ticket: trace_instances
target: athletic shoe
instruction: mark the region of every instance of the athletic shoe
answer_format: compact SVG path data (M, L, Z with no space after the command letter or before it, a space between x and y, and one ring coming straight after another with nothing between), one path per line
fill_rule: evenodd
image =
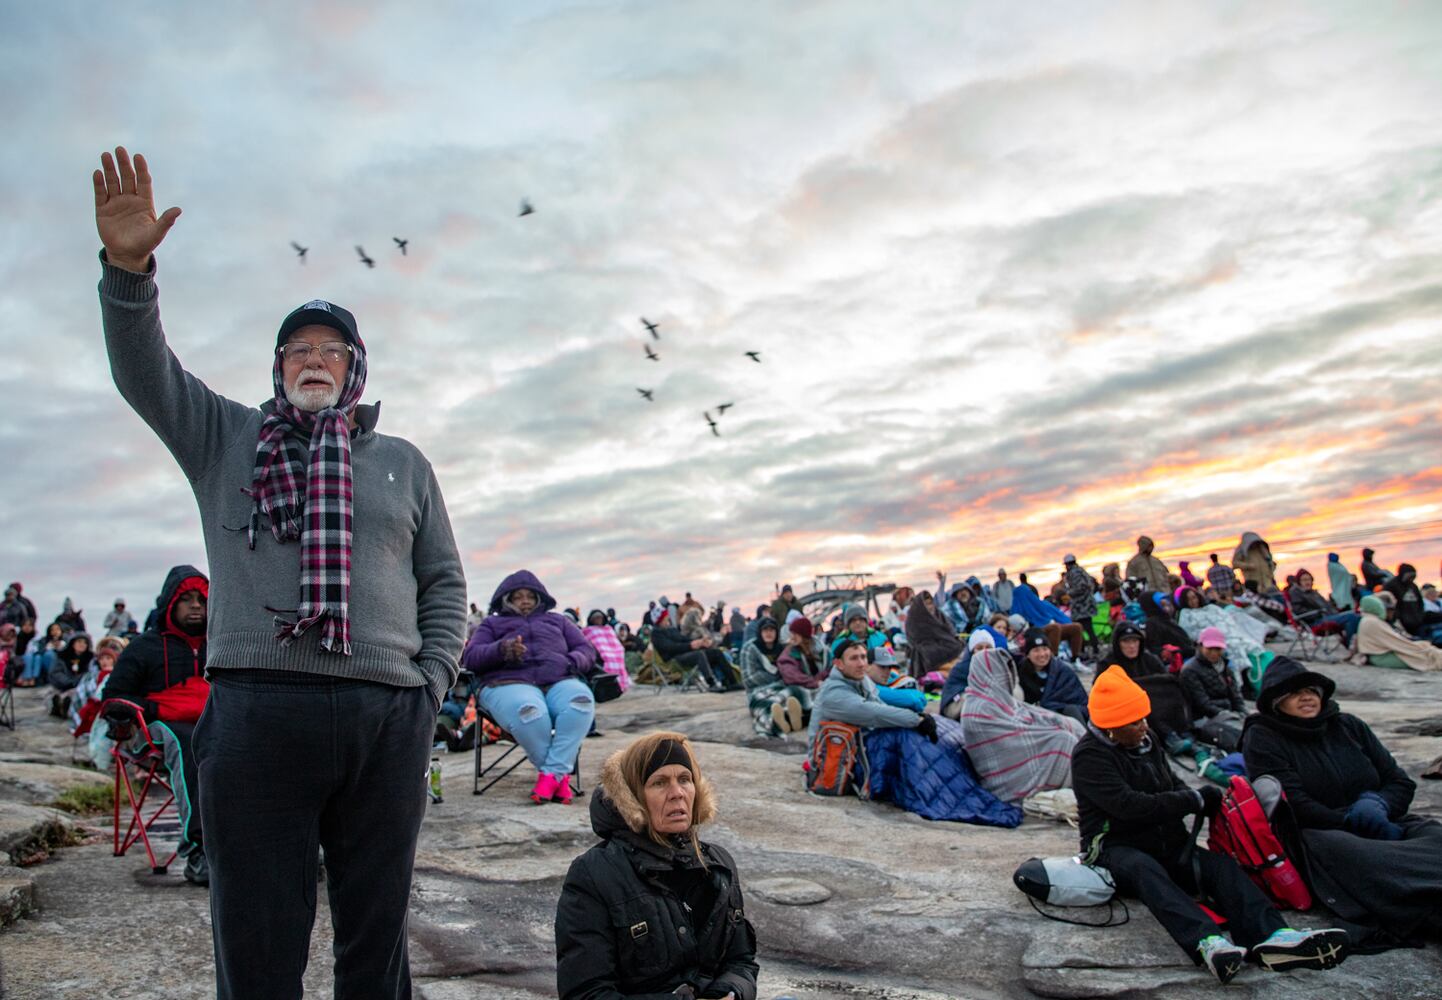
M798 699L793 696L788 696L785 702L785 712L791 731L800 732L803 728L804 724L802 708Z
M183 873L185 880L199 886L208 887L209 879L208 862L202 849L194 848L187 857Z
M793 731L790 725L785 709L781 703L773 703L770 708L773 724L777 731L784 735Z
M1252 953L1264 967L1271 971L1283 972L1298 969L1330 969L1341 963L1346 956L1347 937L1344 931L1337 929L1306 931L1284 928L1253 948Z
M530 796L533 802L540 804L550 801L555 795L558 783L556 777L547 773L540 773Z
M1247 957L1246 949L1239 947L1222 935L1210 935L1198 943L1197 950L1201 961L1222 985L1229 983L1241 969Z
M1200 767L1199 772L1200 776L1220 786L1229 787L1230 776L1214 761L1209 761Z
M573 799L573 794L570 784L570 774L561 777L556 784L554 795L554 801L564 805L569 805Z

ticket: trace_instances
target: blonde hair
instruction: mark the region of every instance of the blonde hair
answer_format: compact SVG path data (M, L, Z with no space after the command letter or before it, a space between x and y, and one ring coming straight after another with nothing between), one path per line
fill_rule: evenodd
M662 846L672 846L667 836L652 828L645 800L646 766L662 743L672 741L679 745L687 758L695 790L692 806L692 825L685 835L703 863L697 828L715 817L715 796L708 781L703 777L692 745L684 734L668 731L658 731L638 737L627 746L611 755L604 763L601 774L601 785L622 818L633 832L646 835Z

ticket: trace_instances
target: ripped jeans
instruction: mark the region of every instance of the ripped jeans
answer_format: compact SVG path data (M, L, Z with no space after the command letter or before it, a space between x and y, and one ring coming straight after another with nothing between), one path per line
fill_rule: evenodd
M572 773L580 746L591 726L595 711L595 703L589 686L579 678L569 677L544 689L524 683L502 684L483 688L478 695L479 704L522 748L538 771L559 778Z

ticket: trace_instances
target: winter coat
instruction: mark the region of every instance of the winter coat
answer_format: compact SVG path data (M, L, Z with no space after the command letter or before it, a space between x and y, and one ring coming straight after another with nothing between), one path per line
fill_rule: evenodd
M1258 594L1266 594L1276 591L1275 565L1268 544L1254 532L1245 532L1242 537L1239 544L1232 557L1232 565L1235 570L1241 573L1246 583L1256 585Z
M992 587L993 598L999 610L1009 614L1012 609L1012 601L1015 585L1011 580L998 580Z
M1026 702L1058 713L1066 706L1087 707L1089 695L1071 668L1055 659L1048 664L1046 677L1040 677L1027 659L1018 654L1016 660L1018 677Z
M778 624L785 626L790 610L805 613L800 602L794 595L790 600L780 597L776 598L773 602L770 609L770 615Z
M1194 719L1211 718L1224 711L1245 712L1245 705L1241 694L1236 685L1234 674L1226 665L1225 659L1217 666L1202 660L1199 655L1185 662L1180 675Z
M689 848L661 846L646 833L646 811L621 778L617 765L608 759L601 772L600 787L590 803L592 829L603 840L576 859L567 871L556 912L557 996L562 1000L663 1000L687 982L699 997L720 997L733 991L738 1000L756 1000L755 931L745 915L739 876L732 856L719 846L700 841L700 858ZM714 815L710 789L698 782L694 819L699 826Z
M209 579L193 565L179 565L170 570L156 602L158 627L131 640L120 654L105 684L104 695L107 699L124 699L142 707L146 722L161 721L194 722L198 720L208 697L209 685L205 677L207 647L205 635L191 636L175 625L172 616L178 597L187 590L201 589L208 594Z
M1410 635L1421 638L1427 638L1423 631L1430 631L1425 624L1425 612L1421 592L1415 581L1416 572L1413 566L1404 563L1400 565L1398 574L1386 583L1383 589L1394 595L1396 602L1395 621Z
M1442 934L1442 825L1408 812L1416 788L1364 721L1341 711L1333 700L1334 684L1322 674L1305 678L1323 690L1323 711L1313 720L1294 719L1271 708L1285 681L1307 671L1302 665L1280 656L1267 670L1259 700L1260 713L1249 718L1241 741L1248 775L1254 779L1266 773L1282 784L1303 845L1298 857L1316 897L1347 924L1353 943L1380 947ZM1377 793L1385 801L1389 820L1403 832L1400 840L1374 840L1343 829L1345 810L1365 792Z
M1154 543L1150 538L1143 536L1138 541L1138 551L1128 562L1126 568L1126 576L1142 579L1147 589L1170 594L1168 570L1164 563L1153 555Z
M461 657L462 666L475 674L480 688L507 683L523 683L545 688L569 677L585 677L596 666L597 654L577 625L564 615L553 612L556 602L536 577L528 571L521 570L506 577L492 596L488 614L468 640ZM509 609L505 603L509 593L522 588L533 590L539 598L538 604L528 615L522 616ZM522 637L527 651L521 661L506 660L502 644L518 635Z
M1159 739L1149 735L1150 746L1142 752L1126 751L1090 727L1072 753L1072 786L1077 798L1081 851L1090 863L1098 860L1107 848L1121 846L1136 848L1163 862L1178 859L1190 838L1182 818L1199 810L1203 804L1200 795L1182 783L1172 771Z
M830 654L824 647L816 649L814 670L801 651L788 644L775 662L784 684L815 690L819 688L830 667Z
M1259 713L1248 717L1243 733L1243 751L1249 776L1268 774L1280 780L1297 821L1303 828L1340 829L1346 810L1365 792L1377 792L1387 801L1389 816L1395 819L1407 813L1417 788L1363 720L1342 712L1332 698L1333 688L1329 679L1321 678L1324 695L1322 713L1314 720L1297 719L1283 714L1271 707L1285 683L1306 670L1294 660L1280 657L1267 668L1258 700Z
M1095 594L1097 589L1095 582L1079 564L1072 563L1065 576L1065 588L1070 601L1069 614L1073 620L1080 621L1092 618L1096 612Z
M934 744L918 732L894 728L873 729L866 734L864 742L869 768L870 798L891 803L930 820L949 820L1012 828L1021 824L1024 814L1019 807L1001 801L983 788L964 750L960 725L951 719L937 718L938 741Z
M652 630L650 640L656 652L664 661L672 661L680 656L693 651L690 645L693 639L687 636L677 627L659 627Z
M1110 652L1101 669L1118 664L1131 679L1136 680L1142 677L1167 673L1167 668L1156 655L1143 648L1139 650L1137 657L1128 659L1121 651L1121 639L1130 635L1144 642L1145 636L1140 628L1128 622L1117 626L1113 632Z

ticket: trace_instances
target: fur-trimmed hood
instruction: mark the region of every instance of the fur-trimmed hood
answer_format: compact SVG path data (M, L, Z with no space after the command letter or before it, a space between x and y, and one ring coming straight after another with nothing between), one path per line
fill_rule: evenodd
M623 751L618 751L607 758L601 768L598 793L592 796L590 813L593 830L601 839L608 839L620 832L628 831L647 841L651 841L648 830L648 820L645 806L628 787L622 776L620 764ZM696 796L693 805L693 833L700 826L712 820L715 815L715 799L712 787L704 776L695 775Z

